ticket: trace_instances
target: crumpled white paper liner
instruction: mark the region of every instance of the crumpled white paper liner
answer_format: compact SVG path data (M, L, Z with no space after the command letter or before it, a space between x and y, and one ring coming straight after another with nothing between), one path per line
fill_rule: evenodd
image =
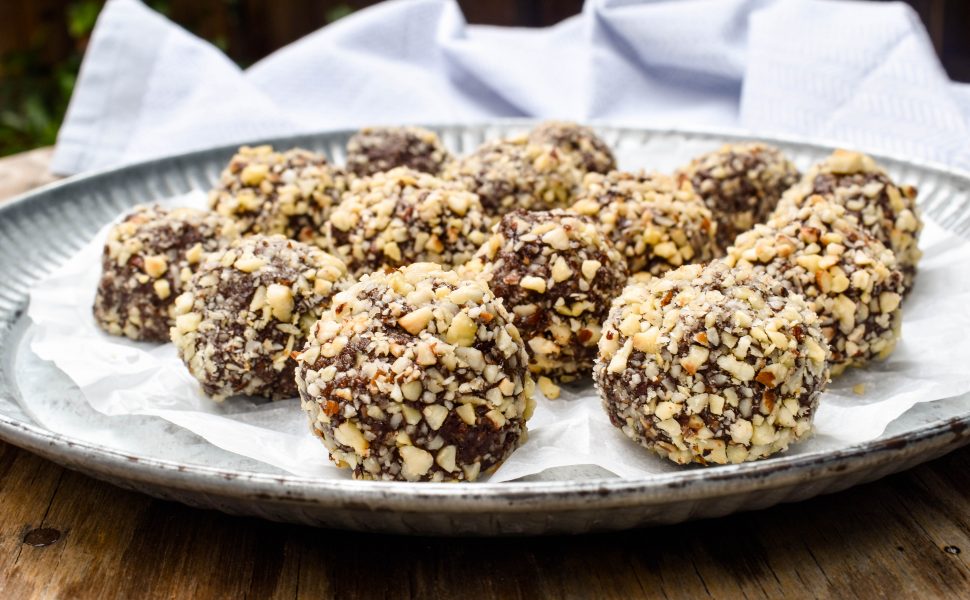
M39 358L51 361L73 381L92 408L105 415L142 415L158 417L200 436L218 448L299 475L326 478L348 478L349 473L332 466L321 443L312 436L297 399L270 404L241 397L216 404L204 396L179 359L172 344L152 345L106 335L95 324L91 309L100 272L100 256L107 227L71 259L32 289L28 314L31 320L30 348ZM837 449L879 437L890 423L918 403L958 396L970 390L970 243L928 221L921 240L924 255L914 289L905 302L902 340L888 361L849 371L831 384L816 413L816 437L792 447L791 453ZM590 382L564 387L562 397L554 402L539 396L537 410L529 425L529 438L489 480L506 481L539 473L552 467L595 465L626 478L639 478L679 468L642 449L612 427ZM109 445L118 432L88 426L79 418L71 434L90 441ZM204 207L205 194L197 192L160 203ZM25 410L37 416L45 410L31 411L31 397L25 397ZM860 396L852 389L862 383L866 389Z

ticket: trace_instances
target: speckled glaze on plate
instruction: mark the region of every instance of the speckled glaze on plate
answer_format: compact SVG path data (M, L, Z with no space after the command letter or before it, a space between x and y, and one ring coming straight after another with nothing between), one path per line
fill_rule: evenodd
M717 516L834 492L918 465L970 442L970 398L956 398L918 406L891 425L880 439L834 451L782 456L747 464L681 470L638 480L605 478L602 471L578 468L552 470L526 480L494 484L436 484L316 480L257 470L228 470L168 460L161 456L137 455L63 436L39 426L22 408L14 370L16 350L23 341L23 315L30 286L73 254L107 222L134 204L210 186L236 147L226 146L75 177L34 191L0 206L0 438L66 466L129 489L201 507L295 523L392 533L451 535L515 535L611 530ZM831 151L833 146L725 133L598 127L598 131L615 148L622 168L648 167L669 171L693 155L728 141L758 139L780 146L803 168ZM876 155L894 178L918 186L923 212L953 233L970 238L970 175L944 168ZM512 121L482 125L433 127L453 151L464 152L488 139L527 129L530 123ZM322 152L341 164L350 130L267 140L280 148L299 146Z

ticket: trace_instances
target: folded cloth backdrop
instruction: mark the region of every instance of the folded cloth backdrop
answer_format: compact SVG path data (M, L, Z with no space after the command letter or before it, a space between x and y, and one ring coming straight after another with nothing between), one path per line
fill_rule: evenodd
M970 91L948 79L916 14L905 4L817 0L588 0L581 14L545 30L470 26L453 0L397 0L360 11L282 49L244 71L210 45L133 0L110 0L98 20L57 145L52 169L67 174L205 147L278 135L375 124L471 122L504 117L558 117L593 123L729 129L796 135L970 169Z

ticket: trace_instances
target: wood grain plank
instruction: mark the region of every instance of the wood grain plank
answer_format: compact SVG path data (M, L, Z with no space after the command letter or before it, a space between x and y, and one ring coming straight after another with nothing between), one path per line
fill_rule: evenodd
M874 484L806 502L718 519L612 534L524 539L463 540L399 537L321 530L220 514L156 500L87 478L5 445L0 445L0 597L156 598L184 597L315 598L490 598L585 597L620 598L829 597L862 596L944 598L970 594L966 549L970 547L966 478L970 449ZM37 526L55 527L64 534L55 544L42 548L23 547L23 532ZM948 547L960 548L957 555L943 550Z
M60 484L64 470L40 458L0 442L0 572L6 576L0 577L0 597L16 597L33 593L43 583L24 573L24 566L31 563L33 549L23 543L23 538L30 530L41 527L53 501L55 492Z
M0 159L0 202L11 197L27 191L56 179L54 175L50 173L47 167L53 154L53 148L41 148L35 150Z

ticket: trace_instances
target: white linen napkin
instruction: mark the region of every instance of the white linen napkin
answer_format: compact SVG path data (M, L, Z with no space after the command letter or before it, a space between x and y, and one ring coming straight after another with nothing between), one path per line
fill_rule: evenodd
M563 117L581 121L786 133L970 169L969 126L970 92L948 80L915 13L905 4L815 0L588 0L582 14L542 30L467 25L454 0L396 0L357 12L282 49L244 71L211 46L134 0L109 0L98 20L57 145L52 170L67 174L219 144L235 143L269 136L380 123L437 123L479 121L503 117Z

